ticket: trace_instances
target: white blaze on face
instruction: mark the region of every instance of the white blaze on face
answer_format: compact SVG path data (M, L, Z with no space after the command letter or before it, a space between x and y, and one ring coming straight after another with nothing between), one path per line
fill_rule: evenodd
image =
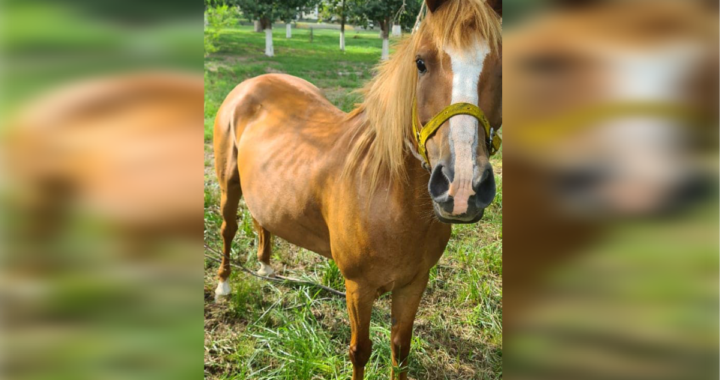
M610 185L617 189L614 199L626 208L642 208L647 203L658 202L664 192L682 179L686 163L678 155L677 149L685 130L677 121L661 115L638 115L609 120L598 127L595 142L604 146L603 151L610 156L607 160L618 163L613 167L615 181ZM606 54L611 79L607 94L607 101L613 103L635 102L665 104L681 104L686 102L683 86L702 52L691 45L673 45L647 49L638 49L631 51L613 51ZM633 198L628 196L633 192L639 195Z
M611 65L612 85L609 95L615 100L626 101L662 101L669 102L682 101L683 97L682 85L692 71L693 65L698 62L702 51L700 47L689 44L682 44L660 47L648 50L618 51L607 50L606 59Z
M450 118L450 145L454 155L454 177L449 189L449 195L453 197L454 201L453 215L460 215L467 211L469 198L475 193L472 187L473 176L476 159L476 150L478 142L478 120L468 115L457 115ZM450 48L445 49L451 60L453 76L452 89L452 104L464 102L478 106L478 83L485 59L491 50L485 41L476 40L474 46L465 51L461 51Z

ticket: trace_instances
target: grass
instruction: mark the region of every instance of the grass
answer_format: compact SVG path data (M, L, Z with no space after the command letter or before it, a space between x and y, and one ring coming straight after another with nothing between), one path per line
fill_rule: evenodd
M206 259L205 283L205 378L213 379L349 379L353 370L347 355L350 331L345 302L313 287L270 283L237 271L229 278L233 293L227 302L216 304L213 300L217 263ZM454 226L452 238L440 263L434 267L416 319L409 367L410 377L417 379L497 379L502 377L502 256L502 164L499 157L492 160L497 173L498 198L479 224ZM315 30L313 43L309 42L309 29L293 29L293 39L286 39L284 29L274 30L275 58L264 57L264 33L254 33L248 26L224 31L219 52L206 58L205 127L206 150L205 189L205 237L207 245L220 249L219 191L212 166L212 123L219 105L234 86L246 79L269 72L283 72L304 78L322 89L330 101L347 112L361 99L352 92L372 77L372 67L380 60L381 42L376 32L347 33L346 53L338 50L338 30ZM273 239L273 268L282 274L308 280L343 290L343 278L335 263L278 239ZM366 379L388 379L391 366L390 345L390 309L389 294L376 301L371 323L371 337L374 343L372 356L366 368ZM240 227L233 246L232 259L254 270L258 268L256 256L256 240L248 210L242 202L238 217Z

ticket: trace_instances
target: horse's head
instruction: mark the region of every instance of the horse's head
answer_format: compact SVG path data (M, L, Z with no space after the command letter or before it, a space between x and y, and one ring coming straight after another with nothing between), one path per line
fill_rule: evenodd
M718 141L713 133L707 133L696 125L703 114L717 114L717 12L700 1L596 1L556 10L505 33L504 56L508 78L505 82L505 140L510 142L510 148L504 150L506 161L532 167L547 179L529 186L534 189L547 188L554 204L574 214L608 218L646 216L678 208L702 183L701 166L693 150L700 146L699 141Z
M501 101L502 61L500 51L500 1L442 0L427 0L428 14L417 33L414 56L406 58L415 60L414 68L417 72L416 101L413 116L414 132L424 164L432 172L428 186L436 214L441 221L449 223L475 223L483 216L483 210L495 199L496 187L493 170L488 158L499 145L499 140L495 135L502 123Z

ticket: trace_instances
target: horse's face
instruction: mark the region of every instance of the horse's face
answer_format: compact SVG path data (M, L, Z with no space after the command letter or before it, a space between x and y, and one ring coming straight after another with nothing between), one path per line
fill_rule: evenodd
M490 163L485 128L471 115L456 115L449 118L427 142L426 146L431 172L428 188L433 201L435 213L441 221L449 223L475 223L482 217L484 209L493 201L496 191L493 169ZM479 106L496 132L502 123L501 100L501 78L502 72L501 55L492 53L488 43L478 36L472 44L462 49L447 45L441 52L429 38L422 38L415 55L417 75L417 95L418 118L423 126L450 104L467 103Z
M652 214L676 205L689 186L696 184L688 151L683 144L693 133L689 123L657 113L612 115L576 125L566 133L552 133L553 124L537 122L608 104L645 104L698 106L709 101L717 111L717 97L691 92L693 77L704 78L716 91L717 65L706 65L713 49L706 46L716 45L716 13L704 8L699 1L629 1L624 2L602 2L585 8L553 14L507 34L504 46L506 65L511 71L505 83L506 91L505 111L508 116L505 138L512 149L505 149L509 159L523 153L525 161L545 172L559 203L576 212L613 217ZM528 141L521 149L515 144L530 133L535 133L546 126L550 137L546 148L537 141Z

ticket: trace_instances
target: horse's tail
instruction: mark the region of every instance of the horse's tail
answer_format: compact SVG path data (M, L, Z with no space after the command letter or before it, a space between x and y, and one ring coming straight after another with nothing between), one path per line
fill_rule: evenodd
M213 135L213 141L215 161L215 168L218 180L218 184L223 192L236 190L241 196L240 183L240 178L238 170L238 154L236 130L236 102L232 101L231 96L228 97L220 108L215 119Z

